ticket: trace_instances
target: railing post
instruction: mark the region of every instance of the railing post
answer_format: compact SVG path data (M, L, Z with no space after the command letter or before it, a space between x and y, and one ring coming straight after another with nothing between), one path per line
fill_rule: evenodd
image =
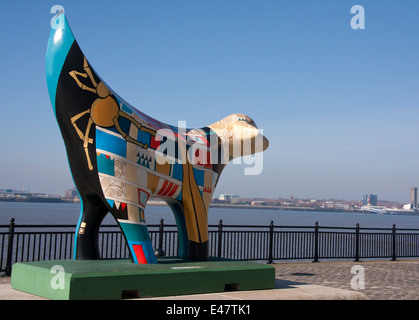
M162 219L160 220L159 231L159 243L158 247L155 252L155 255L158 257L163 257L166 255L164 250L163 249L163 242L164 224L164 219Z
M397 225L393 224L392 233L392 257L391 261L395 261L396 259L396 226Z
M314 230L315 236L314 253L313 262L318 262L318 256L319 234L319 228L318 221L316 221L315 224L315 232Z
M269 232L269 249L268 260L268 264L272 264L273 262L273 244L274 228L274 224L273 220L270 221Z
M359 236L360 230L359 223L357 223L356 226L356 230L355 247L355 257L354 261L357 262L359 261Z
M222 238L223 232L222 234L223 228L223 223L222 219L219 220L218 229L218 242L217 253L217 257L221 258L222 254Z
M13 245L14 236L15 226L15 222L14 224L15 219L13 217L10 221L8 235L8 246L7 257L5 273L6 276L11 276L12 263Z

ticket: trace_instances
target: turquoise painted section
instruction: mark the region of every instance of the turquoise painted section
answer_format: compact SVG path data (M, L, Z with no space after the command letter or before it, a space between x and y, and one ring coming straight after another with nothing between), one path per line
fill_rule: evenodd
M193 168L193 171L196 183L200 186L204 186L204 170L200 170L200 169Z
M172 164L173 168L173 170L172 177L177 180L180 181L184 180L183 179L183 165L179 163L176 162Z
M75 40L74 36L63 13L55 19L64 19L64 27L56 29L52 28L49 37L46 55L46 76L48 89L51 102L55 114L55 107L56 91L59 77L61 73L62 67L64 63L68 53L72 45Z
M121 110L128 113L128 114L132 114L133 112L133 110L124 103L122 103ZM116 100L120 103L121 103L119 99Z
M111 208L113 208L114 202L114 200L112 200L106 199L109 204Z
M151 135L149 133L142 131L139 130L137 136L137 141L142 142L140 143L148 144L146 145L150 146Z
M96 129L96 149L105 150L120 156L126 158L126 149L127 141L124 140L111 134L108 134L100 130Z
M147 227L144 225L135 224L131 223L127 223L119 222L121 228L124 234L129 246L134 262L138 263L133 246L138 244L141 245L146 259L148 264L158 263L154 253L151 242Z
M106 174L113 176L115 176L115 170L114 163L115 161L103 154L97 156L97 162L98 172Z
M176 200L182 201L182 190L181 190L176 198Z
M128 242L129 241L137 241L135 242L142 241L150 241L150 238L146 225L141 225L133 223L121 223L120 221L120 225L125 236Z
M142 243L142 247L148 264L157 264L158 262L153 250L152 246L151 241L150 241Z

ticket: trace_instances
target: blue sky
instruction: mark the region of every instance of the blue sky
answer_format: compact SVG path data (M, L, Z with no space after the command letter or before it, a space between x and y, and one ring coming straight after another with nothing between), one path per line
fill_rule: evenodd
M201 127L217 121L232 113L244 113L252 117L271 143L264 154L262 174L254 176L244 175L244 165L228 165L214 194L233 193L250 197L288 197L290 193L299 198L331 198L359 200L365 192L377 194L379 199L409 202L410 187L419 185L418 161L419 157L419 38L419 1L354 0L326 1L233 0L47 1L4 1L0 6L0 87L2 92L0 126L0 188L30 189L35 192L62 193L73 186L63 143L49 100L45 78L45 53L50 30L51 6L58 4L62 5L76 39L95 70L115 91L136 108L161 121L172 124L185 119L188 127ZM359 4L365 8L365 30L351 29L351 7Z

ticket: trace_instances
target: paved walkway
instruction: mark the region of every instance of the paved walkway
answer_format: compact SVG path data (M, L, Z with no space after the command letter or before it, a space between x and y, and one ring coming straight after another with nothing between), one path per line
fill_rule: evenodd
M188 296L182 297L168 297L168 299L197 299L201 300L222 299L256 299L271 300L292 299L362 299L363 295L372 300L419 300L419 259L411 260L387 261L389 260L356 262L348 261L325 261L315 263L309 262L282 262L274 264L276 270L277 290L262 290L251 292L228 292L216 294ZM9 277L0 278L0 300L18 299L43 299L38 297L11 289ZM360 277L363 273L364 279L364 289L352 289L351 280L355 277ZM353 285L359 285L358 281L353 281ZM352 269L355 265L357 273Z
M371 300L419 300L419 260L410 260L406 260L390 261L386 260L374 261L361 261L357 262L347 261L329 261L313 263L309 262L286 263L282 262L275 264L276 272L276 278L287 280L293 282L319 285L327 287L351 290L363 293ZM363 270L364 276L364 289L353 290L351 284L352 278L361 276L360 270ZM360 266L355 268L351 274L351 269L355 266ZM354 283L355 285L359 285L359 281Z

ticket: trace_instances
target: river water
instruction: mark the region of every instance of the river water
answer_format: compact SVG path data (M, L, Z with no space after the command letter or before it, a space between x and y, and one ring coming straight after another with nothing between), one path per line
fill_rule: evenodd
M408 228L419 229L419 216L409 215L385 215L345 212L323 212L275 210L262 209L210 208L209 213L209 224L217 224L221 218L224 224L241 225L269 225L271 219L276 226L313 226L317 220L320 226L339 227L355 227L358 222L360 227L377 228L391 228L395 223L398 228ZM15 218L16 225L27 224L70 224L75 225L78 220L81 205L73 203L36 203L14 202L0 202L0 225L5 225L9 224L11 218ZM167 224L174 224L175 220L169 206L153 206L151 205L146 207L145 213L147 224L158 224L162 217ZM108 214L103 223L106 224L114 224L115 222L112 216Z

